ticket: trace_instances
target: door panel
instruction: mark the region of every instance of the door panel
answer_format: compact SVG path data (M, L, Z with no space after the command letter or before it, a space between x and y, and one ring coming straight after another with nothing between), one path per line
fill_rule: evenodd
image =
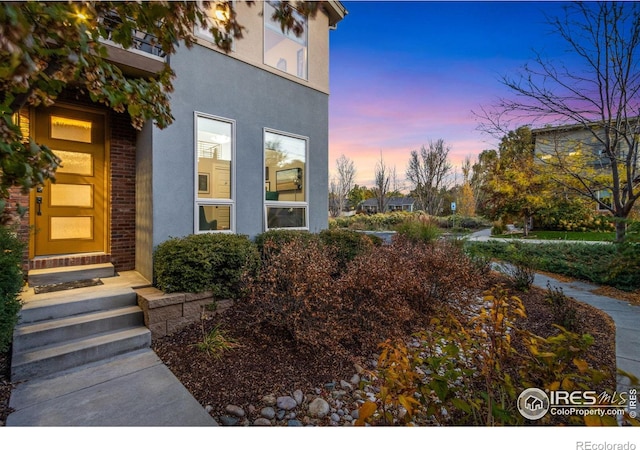
M62 166L56 172L56 183L47 182L45 187L34 193L34 221L36 229L35 242L35 256L105 251L107 197L105 169L105 115L98 112L89 112L56 107L37 110L35 124L35 138L38 143L47 145L62 161Z

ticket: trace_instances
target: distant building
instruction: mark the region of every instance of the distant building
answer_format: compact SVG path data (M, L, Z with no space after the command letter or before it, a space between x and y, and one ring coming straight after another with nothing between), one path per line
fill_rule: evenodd
M415 209L416 201L411 197L392 197L387 199L384 212L402 211L413 212ZM370 214L378 213L378 200L373 198L362 201L358 207L358 211Z
M535 155L543 164L545 160L554 161L561 159L579 161L579 166L574 169L578 174L581 170L585 175L585 179L596 179L598 174L605 174L610 173L611 169L610 159L604 154L604 144L600 141L606 139L604 126L602 122L595 122L587 125L579 124L533 129L532 134ZM612 200L612 191L605 186L600 187L593 181L589 187L595 191L598 199L605 204L610 204ZM620 139L618 149L622 164L629 153L629 146L624 139ZM627 124L634 127L634 131L629 133L637 133L640 129L640 118L627 120ZM636 174L640 168L640 161L638 161L638 149L634 147L632 155L635 159ZM600 211L606 211L602 204L596 203L595 208ZM638 142L633 140L635 146Z

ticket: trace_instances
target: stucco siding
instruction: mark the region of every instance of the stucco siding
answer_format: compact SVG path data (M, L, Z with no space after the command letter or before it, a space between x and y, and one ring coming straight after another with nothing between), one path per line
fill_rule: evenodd
M177 75L172 96L172 111L176 122L164 130L153 129L153 246L157 245L171 236L183 236L194 232L194 168L195 162L194 139L194 111L221 117L235 121L235 178L236 232L253 236L264 231L264 218L263 129L268 128L307 137L309 141L307 172L309 215L309 230L316 231L327 227L328 123L328 95L202 46L195 46L189 51L183 51L172 57L172 65Z

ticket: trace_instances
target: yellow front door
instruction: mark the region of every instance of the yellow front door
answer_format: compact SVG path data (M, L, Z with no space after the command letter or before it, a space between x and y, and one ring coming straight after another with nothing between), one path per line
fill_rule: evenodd
M48 145L63 162L56 172L56 183L47 182L45 186L34 191L31 211L35 228L35 256L54 255L91 252L104 252L106 248L106 214L108 203L105 170L105 115L96 111L89 111L58 107L50 107L37 110L35 124L35 140L40 144Z

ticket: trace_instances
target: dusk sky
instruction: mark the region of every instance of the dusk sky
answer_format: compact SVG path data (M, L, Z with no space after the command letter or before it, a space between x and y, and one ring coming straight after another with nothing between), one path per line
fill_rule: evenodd
M535 50L553 58L564 57L564 43L551 34L545 15L556 16L562 13L560 2L497 2L343 1L349 13L331 34L329 170L335 172L335 161L342 153L354 161L356 168L356 183L372 187L374 166L381 153L386 163L396 167L398 178L404 179L410 152L441 138L451 147L450 160L457 168L458 182L461 178L459 165L467 155L473 159L484 149L497 147L495 140L477 130L479 122L473 112L492 105L499 96L507 96L509 92L499 81L503 75L515 75L522 66L533 58Z

